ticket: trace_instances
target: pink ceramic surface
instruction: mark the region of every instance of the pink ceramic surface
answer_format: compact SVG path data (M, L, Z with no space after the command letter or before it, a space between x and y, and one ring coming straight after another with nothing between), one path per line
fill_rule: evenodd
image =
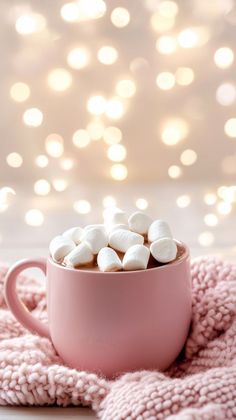
M188 249L185 245L185 252L179 260L171 264L141 271L108 273L104 273L97 271L65 268L53 262L51 258L47 260L41 259L30 259L18 262L8 272L5 282L5 298L9 307L19 322L31 331L50 338L59 354L67 365L81 370L94 371L111 377L125 371L145 369L155 369L164 370L175 360L184 345L188 332L191 319L191 294L190 261ZM16 293L16 282L18 274L23 270L30 267L38 267L46 274L47 288L48 326L34 318L19 299Z

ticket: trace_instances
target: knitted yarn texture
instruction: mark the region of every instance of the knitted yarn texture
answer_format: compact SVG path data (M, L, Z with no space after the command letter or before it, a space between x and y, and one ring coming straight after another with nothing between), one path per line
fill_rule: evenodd
M50 340L30 334L17 322L6 306L3 297L3 284L7 269L5 265L0 265L0 405L46 405L55 404L65 406L69 404L91 406L101 420L144 419L193 420L236 419L236 266L213 257L201 257L191 261L193 304L192 324L184 349L176 362L164 373L156 371L140 371L124 374L112 382L93 373L81 372L63 365ZM18 293L29 310L43 321L47 319L45 291L41 281L21 274L18 279Z

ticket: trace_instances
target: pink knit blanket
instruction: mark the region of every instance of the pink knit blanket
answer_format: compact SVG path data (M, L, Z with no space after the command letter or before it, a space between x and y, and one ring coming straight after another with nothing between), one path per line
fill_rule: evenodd
M209 419L236 419L236 265L226 263L213 257L205 257L193 260L191 265L193 286L193 309L192 326L182 355L165 373L142 371L125 374L114 381L109 381L94 374L76 371L65 366L55 352L52 343L47 339L29 334L13 317L4 303L2 291L6 267L0 267L0 405L28 404L33 405L56 404L65 406L70 404L91 406L99 418L104 420L143 419L153 420L158 419L178 420ZM42 319L46 318L45 303L45 291L40 281L21 275L18 282L20 296L29 309L37 316Z

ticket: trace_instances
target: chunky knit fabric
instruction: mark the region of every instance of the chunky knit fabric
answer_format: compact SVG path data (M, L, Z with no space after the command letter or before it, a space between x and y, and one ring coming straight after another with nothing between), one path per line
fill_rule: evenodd
M191 264L193 287L193 310L192 325L184 350L178 359L165 373L144 371L124 374L114 381L109 381L94 374L76 371L65 366L57 355L50 340L29 334L14 318L7 309L2 296L2 290L6 267L0 267L0 405L15 404L31 405L56 404L65 406L69 404L91 406L101 420L142 419L194 420L229 419L236 418L236 266L211 257L194 259ZM19 294L26 305L34 314L42 319L46 318L44 289L40 281L20 275L18 283Z

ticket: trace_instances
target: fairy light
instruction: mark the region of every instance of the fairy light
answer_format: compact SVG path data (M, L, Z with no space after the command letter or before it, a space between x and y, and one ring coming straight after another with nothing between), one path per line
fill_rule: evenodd
M159 12L161 16L168 18L173 16L175 17L178 13L179 9L177 3L173 1L169 0L162 0L158 5L158 12Z
M181 195L176 199L176 203L179 208L185 208L189 206L191 202L191 198L190 196L186 194L187 195Z
M41 110L37 108L30 108L26 110L23 115L23 122L27 125L33 127L37 127L41 125L43 121L43 114Z
M69 88L71 86L72 82L72 77L70 73L65 69L61 68L56 68L50 72L47 79L49 87L53 90L57 92L63 92Z
M45 141L45 148L48 155L54 158L58 158L62 156L64 151L64 143L63 138L59 135L54 133L47 136L47 137Z
M143 198L138 198L135 203L136 206L139 210L143 210L147 209L149 204L147 200Z
M36 181L34 185L34 191L37 195L41 195L43 196L48 195L51 189L50 183L45 179L41 179L37 181Z
M19 81L11 86L10 93L11 98L15 101L20 103L25 101L29 98L30 94L30 89L28 85Z
M114 26L118 28L123 28L127 26L129 24L130 20L130 14L128 10L126 8L122 7L118 7L114 9L113 10L111 14L111 21Z
M77 4L74 2L70 2L64 4L61 9L60 12L62 19L66 21L67 22L76 22L79 18L79 11L78 4Z
M188 125L185 120L178 118L174 119L169 120L164 124L162 132L161 131L161 136L163 143L169 146L173 146L177 144L182 140L188 135Z
M215 238L213 233L208 231L203 231L205 232L200 233L198 237L198 241L200 245L204 247L208 247L214 244Z
M217 205L217 212L222 215L227 215L231 213L232 209L232 204L228 202L222 201L220 201Z
M210 206L215 204L217 200L217 197L215 193L206 193L204 196L204 201L206 205Z
M217 88L216 95L216 99L219 104L223 106L229 106L236 102L236 86L230 83L223 83Z
M197 158L197 154L194 150L190 149L186 149L181 153L180 160L182 164L186 166L190 166L194 164L196 162Z
M100 63L104 64L105 65L111 65L115 63L117 61L118 57L118 53L116 49L114 47L110 46L104 46L100 48L97 53L97 57Z
M125 180L126 179L128 175L128 171L126 166L123 164L115 164L111 167L110 172L111 176L114 180L121 181Z
M231 66L234 60L234 54L231 48L227 47L222 47L218 49L217 49L214 55L214 59L215 63L218 68L225 69Z
M179 33L178 38L177 37L179 45L183 48L192 48L198 45L198 38L197 34L195 30L191 28L187 28L185 29Z
M119 144L114 144L109 147L107 153L108 159L115 162L120 162L124 160L125 160L127 153L126 149L123 145Z
M89 134L86 130L82 129L78 129L80 130L75 131L72 138L72 141L75 146L79 148L83 148L87 146L90 142L90 138Z
M110 145L119 143L122 139L122 133L120 129L116 127L110 126L111 127L106 127L103 134L103 138L105 142L106 143Z
M56 179L52 180L52 185L54 189L58 192L62 192L65 191L68 185L67 181L63 179Z
M74 69L79 70L85 68L89 64L90 58L90 54L88 50L84 47L77 47L79 48L75 48L70 51L67 56L67 62L70 67Z
M103 199L103 207L106 208L111 207L115 207L117 205L116 200L113 196L109 195L107 197L106 195Z
M169 177L173 179L177 179L177 178L181 177L182 173L182 169L177 165L173 165L168 168L168 173Z
M224 128L225 134L231 138L236 138L236 118L229 118L231 119L227 120L224 126Z
M73 205L74 210L78 213L81 214L88 214L91 210L91 204L86 200L77 200Z
M72 159L68 158L65 158L60 161L60 165L61 169L66 170L64 171L68 171L72 169L74 165L74 161Z
M17 152L13 152L9 154L8 154L6 158L6 161L9 166L13 168L18 168L22 166L23 160L22 156L18 153Z
M103 0L77 0L78 10L79 8L79 14L78 21L86 21L101 18L105 14L107 9L106 4Z
M175 75L176 83L181 86L187 86L191 84L194 80L194 73L192 69L188 67L179 67L177 70Z
M43 224L44 220L44 216L42 212L40 210L36 209L31 209L27 211L25 215L25 221L27 225L34 227L40 226Z
M117 96L118 95L124 98L129 98L133 96L136 92L136 86L133 80L127 79L125 80L120 80L117 84L115 89L116 89Z
M91 140L100 140L103 136L105 127L101 120L94 120L87 124L86 129Z
M218 223L218 218L216 214L212 213L209 213L204 216L204 222L207 226L212 227L216 226Z
M47 156L45 155L39 155L35 158L35 162L36 166L41 167L39 168L44 168L48 166L49 160Z
M45 18L41 14L33 13L30 13L19 16L16 21L15 26L16 31L21 35L30 35L34 33L41 32L46 26L46 22Z
M100 115L104 113L106 108L106 99L101 95L94 95L89 98L87 102L87 108L88 112L94 115Z
M118 97L115 97L107 101L105 111L106 115L109 119L116 120L120 119L123 116L124 112L124 106L122 102Z
M169 72L163 72L159 73L156 79L156 83L158 87L162 90L169 90L173 88L175 84L175 77L173 73Z
M170 30L174 27L175 23L175 16L171 16L167 17L162 16L159 12L155 12L151 17L150 22L152 29L156 32L161 33L166 32Z
M175 52L177 48L177 44L175 38L171 36L164 35L160 37L159 37L156 43L156 48L160 54L169 55Z

